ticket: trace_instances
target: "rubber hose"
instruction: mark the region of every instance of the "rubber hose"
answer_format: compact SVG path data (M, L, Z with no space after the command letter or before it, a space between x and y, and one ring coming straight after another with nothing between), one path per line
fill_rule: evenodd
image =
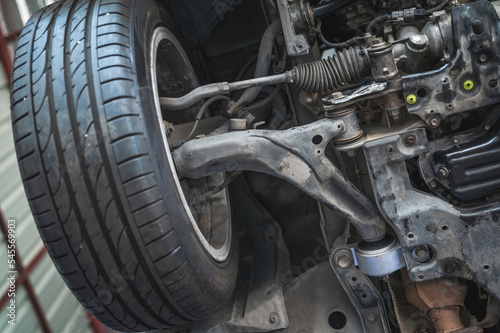
M254 78L266 76L268 75L272 52L273 51L274 41L277 36L282 30L281 21L278 19L270 24L263 36L261 41ZM245 91L240 98L231 108L228 112L231 116L239 107L244 106L254 100L262 90L262 87L253 87L255 88L250 88Z
M358 44L366 42L365 41L365 37L354 37L346 41L338 43L334 43L327 40L322 32L322 22L321 20L317 20L316 25L316 29L317 35L320 40L324 44L328 47L339 49L343 49L348 47L354 44Z

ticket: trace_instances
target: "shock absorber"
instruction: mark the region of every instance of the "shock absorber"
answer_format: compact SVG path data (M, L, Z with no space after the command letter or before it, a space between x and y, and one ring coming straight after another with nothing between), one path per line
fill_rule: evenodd
M332 57L314 62L299 65L294 67L296 80L295 84L303 91L317 93L324 93L331 92L340 88L343 86L359 82L360 80L369 75L371 71L369 59L367 53L363 48L356 46L339 51Z

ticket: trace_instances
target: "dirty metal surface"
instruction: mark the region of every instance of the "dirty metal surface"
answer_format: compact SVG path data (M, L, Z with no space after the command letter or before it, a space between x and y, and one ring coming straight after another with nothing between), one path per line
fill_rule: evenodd
M375 194L378 207L385 218L394 228L397 233L402 246L410 277L414 281L421 281L437 279L441 277L458 277L476 282L498 299L500 295L500 267L498 263L500 224L500 204L496 203L467 209L457 207L435 196L414 189L410 182L406 165L406 160L429 152L429 143L424 129L417 129L365 143L364 149ZM417 262L412 255L413 250L420 246L426 246L431 249L432 257L428 262ZM416 139L410 144L404 140L409 134Z
M416 103L407 105L408 111L412 114L416 114L426 121L436 117L439 121L453 114L500 102L500 87L498 83L498 64L500 60L500 43L497 37L500 33L500 21L494 6L489 2L483 1L473 3L453 8L451 12L454 41L454 50L450 62L438 70L411 75L403 77L403 88L405 100L411 94L418 96ZM470 79L473 83L473 88L465 87L464 83Z
M349 220L357 229L362 238L367 241L379 240L385 236L385 225L375 208L365 196L348 181L340 171L325 155L326 147L332 139L345 131L345 123L340 120L323 119L310 124L283 131L251 130L230 133L189 141L173 153L178 173L183 177L195 179L222 172L242 170L262 172L278 177L299 188L312 197Z
M346 267L341 267L335 263L334 255L331 255L330 264L351 303L354 304L363 328L363 332L376 333L388 333L390 330L383 300L380 294L368 277L359 270L354 264L354 262ZM350 252L350 246L335 248L335 252L346 250Z

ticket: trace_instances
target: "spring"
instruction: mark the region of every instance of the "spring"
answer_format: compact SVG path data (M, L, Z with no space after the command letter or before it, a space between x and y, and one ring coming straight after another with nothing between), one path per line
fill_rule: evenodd
M365 50L358 46L342 50L332 57L311 63L301 64L294 68L296 76L296 85L303 91L315 93L326 93L334 91L345 85L356 83L371 73L369 60Z

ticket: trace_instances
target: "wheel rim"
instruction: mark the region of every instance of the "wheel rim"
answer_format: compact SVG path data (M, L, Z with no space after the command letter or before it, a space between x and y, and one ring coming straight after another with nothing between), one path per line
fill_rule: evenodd
M166 117L172 117L174 122L183 122L189 114L186 110L178 111L162 112L159 100L160 89L163 97L180 97L199 85L187 56L175 36L167 28L159 27L154 32L150 49L150 66L156 113L163 140L163 145L168 159L169 169L174 179L176 188L181 199L183 208L196 235L206 251L215 261L222 262L228 258L231 245L231 217L229 205L229 196L226 188L204 202L199 202L198 197L209 190L208 188L216 186L224 181L224 175L220 174L197 180L180 180L177 173L172 155L167 133L163 124Z

